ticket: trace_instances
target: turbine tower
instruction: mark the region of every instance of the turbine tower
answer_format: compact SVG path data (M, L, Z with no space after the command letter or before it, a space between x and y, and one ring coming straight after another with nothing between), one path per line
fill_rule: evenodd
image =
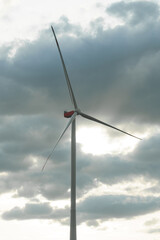
M69 118L71 118L70 119L66 127L58 139L50 154L49 155L44 164L42 170L43 171L49 159L53 153L56 147L60 141L66 131L71 124L71 197L70 218L70 240L75 240L77 239L76 228L76 119L77 115L79 115L87 119L101 124L128 135L137 139L142 140L142 139L124 131L109 124L97 119L82 112L79 108L76 101L71 84L69 78L66 68L65 64L60 48L55 32L52 26L51 27L56 43L59 53L62 64L65 77L69 92L72 104L73 104L74 110L68 112L64 112L64 117Z

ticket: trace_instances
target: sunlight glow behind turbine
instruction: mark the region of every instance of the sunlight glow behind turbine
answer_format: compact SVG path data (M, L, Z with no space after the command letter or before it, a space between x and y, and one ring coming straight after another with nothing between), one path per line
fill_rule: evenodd
M103 128L97 127L82 127L77 130L77 143L81 144L81 148L84 153L92 154L93 155L115 154L126 154L129 152L133 151L137 145L137 140L128 136L118 137L113 137L115 138L110 137L107 133L107 131L104 131Z

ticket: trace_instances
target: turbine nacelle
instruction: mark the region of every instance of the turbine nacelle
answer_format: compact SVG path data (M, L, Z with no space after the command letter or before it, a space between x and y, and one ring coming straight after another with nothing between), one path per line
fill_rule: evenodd
M81 113L80 109L75 109L77 110L65 111L64 112L64 117L67 118L71 118L74 113L77 113L77 115L81 115Z
M74 110L70 111L64 111L64 117L67 118L71 118L72 116L75 112Z

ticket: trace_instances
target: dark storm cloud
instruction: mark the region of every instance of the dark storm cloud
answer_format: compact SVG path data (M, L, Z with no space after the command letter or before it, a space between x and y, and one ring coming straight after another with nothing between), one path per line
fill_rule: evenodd
M4 219L8 220L12 220L16 218L18 220L35 219L39 218L40 219L52 219L57 220L63 216L63 218L68 216L68 211L67 209L61 210L63 209L52 209L52 207L47 203L38 203L40 204L34 203L29 203L28 205L27 203L23 209L21 209L17 207L8 212L6 212L3 216Z
M118 195L110 195L104 196L106 195L102 196L92 196L86 199L81 203L78 205L78 209L80 213L80 216L83 212L83 220L84 220L86 216L86 220L93 219L100 219L123 218L130 218L156 211L159 211L160 207L159 204L159 198L144 197L138 197Z
M66 199L70 197L69 188L70 190L70 145L62 143L63 147L59 146L56 151L52 159L50 159L48 164L44 172L41 172L41 169L44 163L45 158L40 159L38 158L36 162L27 159L30 164L29 166L25 166L23 162L21 164L18 169L12 169L12 172L5 176L0 176L1 181L0 188L1 192L17 191L15 195L14 193L14 197L20 197L31 198L35 197L39 194L41 194L46 198L51 200L60 199ZM84 192L88 190L91 187L95 186L94 178L92 176L89 176L87 171L84 171L86 165L90 164L90 162L83 160L82 161L78 161L77 165L77 169L79 173L77 176L77 182L78 186L77 193L77 197L82 196ZM18 164L17 160L16 162L17 166Z
M88 222L88 224L96 225L99 224L97 220L104 221L109 219L122 218L127 218L127 219L138 216L153 212L160 210L159 202L160 198L148 197L139 197L119 195L120 196L114 195L107 195L102 196L93 196L89 197L77 204L77 219L79 223ZM47 203L32 203L26 204L24 208L17 207L10 210L6 212L2 215L3 219L8 220L12 220L17 219L15 220L36 219L49 219L58 220L65 223L69 217L69 208L67 207L63 209L54 209Z
M26 116L8 116L0 118L1 123L0 132L0 146L1 144L0 153L0 163L1 161L0 167L1 171L13 171L13 172L26 169L26 170L33 165L32 161L30 159L31 156L46 158L53 145L54 139L58 138L60 133L58 129L53 129L55 121L52 115L50 115L50 119L42 115L32 115ZM69 137L66 133L64 140ZM61 120L57 125L61 124Z
M80 198L91 189L97 187L97 181L104 184L113 185L119 183L131 182L135 180L143 177L144 181L148 182L157 181L156 185L150 188L144 186L144 193L160 193L159 186L160 179L159 175L160 163L160 157L159 148L160 136L158 135L152 138L145 140L139 144L135 151L125 156L121 155L117 156L106 155L100 156L94 156L80 152L79 147L81 146L77 146L78 153L77 156L77 197ZM41 174L40 170L44 162L44 159L39 160L35 163L31 161L27 169L27 167L20 165L19 172L11 173L9 175L0 177L1 181L0 187L2 192L6 192L12 190L16 191L15 197L21 197L32 198L41 193L46 198L51 200L60 199L66 199L70 197L69 188L70 190L70 145L61 143L64 146L59 146L52 159L50 159L45 171Z
M83 33L79 27L69 23L67 19L63 18L58 24L54 24L57 33L64 33L63 37L58 34L60 43L74 91L80 106L83 110L97 114L103 114L104 120L108 120L113 119L114 122L123 123L128 120L142 123L159 122L159 108L157 104L159 100L159 96L158 92L159 86L159 64L160 52L159 22L155 16L156 21L151 21L148 25L143 16L142 21L145 25L138 30L134 26L130 29L127 22L124 26L120 26L106 31L103 30L103 19L98 19L92 24L96 31L95 37ZM5 61L5 78L12 82L19 90L17 94L11 87L6 90L5 98L1 102L4 113L19 114L34 114L53 111L60 112L65 108L69 108L71 105L69 98L59 57L51 31L48 29L41 33L38 39L31 43L27 41L17 52L12 62ZM133 7L129 5L134 11L134 16L140 7L136 7L138 3L132 3ZM66 34L73 33L78 37L72 37ZM158 9L158 5L153 4L153 9ZM146 14L148 14L150 8L146 7ZM146 5L142 1L140 5ZM112 9L116 8L113 4ZM75 30L78 29L78 34Z
M12 173L8 166L8 171L10 170L9 174L4 175L0 176L1 182L0 187L1 193L10 191L17 192L12 196L16 197L20 197L31 198L36 196L41 193L45 197L48 199L61 199L68 198L69 194L68 190L70 187L70 169L69 158L70 154L63 149L63 154L62 156L61 149L57 149L58 154L55 152L54 158L54 162L50 161L48 168L45 172L41 172L42 167L44 163L45 158L39 159L41 158L35 159L37 160L28 159L30 156L26 159L27 164L29 161L30 165L27 166L22 162L18 169L14 170L12 166ZM18 165L18 161L15 161L17 165Z

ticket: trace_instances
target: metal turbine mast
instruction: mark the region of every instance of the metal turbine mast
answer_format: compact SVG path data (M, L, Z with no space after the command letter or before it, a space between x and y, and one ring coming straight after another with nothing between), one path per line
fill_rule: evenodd
M66 131L71 124L71 198L70 219L70 240L75 240L77 239L76 228L76 116L79 115L87 119L101 124L121 132L137 139L142 140L142 139L133 135L113 126L95 118L84 113L80 111L78 107L68 75L63 57L60 48L55 32L52 26L51 27L52 31L56 42L59 53L61 60L65 77L69 92L70 96L74 108L75 109L69 112L64 112L64 117L69 118L71 118L70 119L66 127L58 139L54 147L46 160L44 165L43 166L42 171L43 171L49 159L53 153L56 147L60 141Z

